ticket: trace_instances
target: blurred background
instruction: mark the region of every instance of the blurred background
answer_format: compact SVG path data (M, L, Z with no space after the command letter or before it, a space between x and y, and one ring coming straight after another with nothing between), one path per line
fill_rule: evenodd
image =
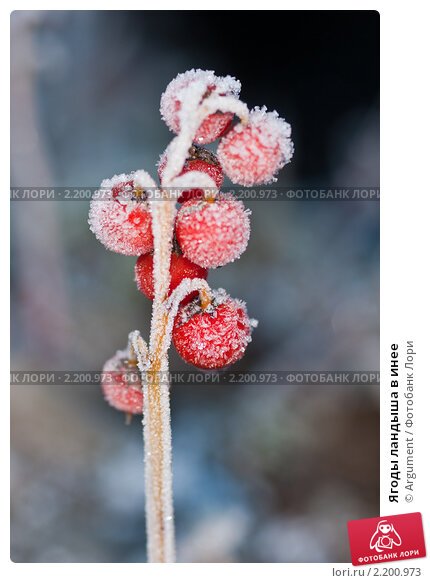
M195 67L233 75L242 81L242 99L250 105L266 105L291 122L296 150L293 160L280 174L278 186L322 187L367 187L379 185L379 15L375 12L185 12L133 12L17 11L11 15L12 186L97 186L103 178L142 167L156 176L155 164L172 136L158 115L160 94L176 73ZM350 562L346 521L379 515L379 388L375 386L232 386L172 387L173 462L178 561L192 562ZM379 202L370 201L268 201L252 203L252 231L249 247L239 261L210 273L208 283L246 301L250 315L260 321L238 370L379 370ZM11 392L12 561L21 562L140 562L146 560L141 426L137 418L127 427L122 415L105 404L99 386L14 386ZM138 328L148 336L151 305L136 289L133 279L134 258L107 252L89 231L87 221L89 201L33 202L12 202L12 317L11 370L100 370L107 358L126 345L128 331ZM190 370L171 349L171 370Z

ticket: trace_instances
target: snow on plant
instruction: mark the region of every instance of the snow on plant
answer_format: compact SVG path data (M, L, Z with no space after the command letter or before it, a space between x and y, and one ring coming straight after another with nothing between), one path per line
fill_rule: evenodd
M224 289L211 290L206 281L209 269L219 267L237 259L246 248L250 233L250 211L230 193L219 192L225 174L236 184L251 186L276 181L275 175L292 157L291 127L275 112L268 112L265 107L250 110L239 98L240 82L230 76L218 77L213 72L193 69L177 76L168 86L161 98L160 112L167 125L176 135L160 158L158 170L161 187L143 169L104 180L91 203L89 222L92 232L109 250L127 255L139 256L135 269L135 280L140 291L153 301L150 337L148 345L137 330L129 334L127 350L119 351L104 365L103 390L108 404L130 415L143 413L147 541L149 562L174 562L175 556L171 464L171 438L168 372L168 350L172 341L179 354L187 362L201 369L218 369L232 364L243 356L257 322L249 318L244 302L230 297ZM212 142L221 137L216 155L200 145ZM240 121L232 125L235 115Z

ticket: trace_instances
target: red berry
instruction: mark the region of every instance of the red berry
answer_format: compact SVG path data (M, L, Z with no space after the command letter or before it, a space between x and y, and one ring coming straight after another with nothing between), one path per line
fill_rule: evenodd
M192 279L195 278L207 279L208 270L193 263L181 254L171 253L170 272L171 280L169 288L169 294L180 284L183 279L188 278ZM135 279L138 289L146 296L153 301L154 297L153 259L153 253L149 253L138 258L135 268ZM186 297L183 302L188 301L198 294L198 292L193 292Z
M234 118L234 114L229 112L221 113L216 112L208 116L201 124L195 136L194 141L200 144L207 144L213 142L218 138L224 134L224 133L230 125Z
M160 111L163 119L171 131L178 134L180 130L180 123L179 112L181 108L184 90L190 88L186 93L187 102L192 94L191 87L192 85L197 93L200 103L214 91L221 95L238 96L240 91L240 82L230 76L222 77L216 76L213 71L195 70L193 69L179 75L169 83L161 98ZM199 144L206 144L214 141L224 133L234 118L234 114L229 112L215 112L204 119L196 133L193 141Z
M216 369L228 366L240 359L251 339L251 331L252 325L246 311L246 307L244 303L227 295L224 290L220 289L213 293L212 303L204 311L200 305L200 300L197 298L180 309L175 319L173 331L173 342L180 356L187 362L197 367L205 369Z
M223 194L217 197L213 202L201 200L185 202L178 212L176 222L176 236L180 247L185 256L198 265L208 268L213 268L221 266L233 261L239 257L246 248L250 233L250 222L249 217L250 211L246 210L242 202L235 199L230 195Z
M128 360L128 351L118 351L115 355L104 364L103 371L103 377L102 388L106 399L109 404L119 410L128 413L138 414L143 412L143 397L141 377L136 363Z
M223 170L234 183L246 186L250 186L272 182L276 180L275 175L291 158L294 150L292 141L290 140L291 128L287 122L278 116L277 112L267 112L265 107L261 108L256 107L250 114L247 125L236 124L220 142L217 152Z
M89 218L90 229L101 243L105 245L109 250L127 255L137 255L148 253L153 247L153 239L150 214L143 189L135 184L134 177L136 172L128 175L122 174L102 182L101 189L96 194L91 203Z
M224 176L219 161L213 152L201 147L193 145L189 151L189 155L182 170L179 174L179 177L192 171L196 171L204 173L210 176L215 183L217 188L221 187ZM178 199L178 202L182 203L188 200L200 199L204 198L204 192L200 189L192 189L194 190L183 191L181 195ZM167 150L161 157L158 169L160 181L162 184L164 171L167 161Z

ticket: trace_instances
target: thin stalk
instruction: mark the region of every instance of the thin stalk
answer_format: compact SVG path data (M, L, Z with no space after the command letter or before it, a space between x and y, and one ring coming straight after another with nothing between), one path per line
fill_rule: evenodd
M170 390L167 377L168 371L167 351L170 341L167 335L168 314L162 301L167 297L170 280L169 272L175 210L175 201L164 200L151 202L151 208L154 239L154 299L151 325L149 358L150 365L147 377L147 384L143 385L144 397L143 426L145 469L145 479L148 562L175 562L175 556L172 486L171 455Z
M144 449L147 539L148 562L175 562L175 557L171 457L170 390L168 379L168 357L167 353L170 343L174 315L167 301L170 282L170 265L172 246L174 221L176 210L174 200L169 200L167 193L163 191L163 201L150 200L154 241L154 294L149 349L149 367L143 377L143 427ZM179 114L182 129L177 137L172 140L169 155L165 169L163 187L172 186L173 181L182 169L197 130L203 119L209 114L219 109L223 111L232 111L245 120L248 114L247 106L236 99L223 96L214 96L199 106L198 103L189 103L193 116L186 120L191 111L185 112L182 107ZM203 308L206 308L210 302L209 289L205 281L198 283ZM204 187L214 187L215 183L208 177L204 177ZM144 354L142 352L140 365L143 369Z

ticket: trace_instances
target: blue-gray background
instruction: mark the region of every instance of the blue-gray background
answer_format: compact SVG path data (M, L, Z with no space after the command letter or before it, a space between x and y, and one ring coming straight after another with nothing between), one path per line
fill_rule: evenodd
M12 17L12 186L97 186L103 178L143 167L155 176L155 163L172 136L158 114L160 94L175 75L195 66L238 77L243 83L242 100L276 110L292 124L296 151L293 161L280 175L279 186L376 186L379 182L379 15L375 12L52 12L13 12ZM345 521L379 515L379 436L378 387L325 387L172 387L174 489L179 560L270 562L350 561ZM250 314L261 322L238 370L376 370L379 366L379 202L253 202L250 246L239 261L210 273L209 283L247 301ZM12 388L12 560L20 562L138 562L146 560L142 452L139 420L125 427L123 416L106 405L98 387L31 387ZM106 251L87 229L88 202L13 202L12 207L12 370L99 370L116 349L124 347L129 330L137 328L148 334L151 303L136 290L133 278L134 259ZM188 370L172 349L171 368Z

